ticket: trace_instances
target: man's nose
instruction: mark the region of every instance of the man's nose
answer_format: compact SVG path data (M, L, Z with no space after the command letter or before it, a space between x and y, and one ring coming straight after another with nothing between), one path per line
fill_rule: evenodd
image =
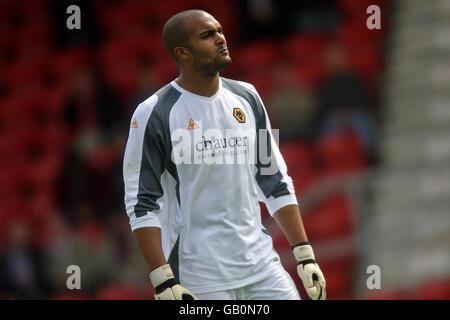
M216 44L219 45L223 45L221 44L225 43L225 37L223 33L222 34L217 32L216 35Z

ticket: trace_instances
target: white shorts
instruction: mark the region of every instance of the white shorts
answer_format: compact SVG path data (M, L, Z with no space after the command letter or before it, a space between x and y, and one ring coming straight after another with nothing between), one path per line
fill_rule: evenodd
M280 272L276 273L272 276L255 283L239 288L224 291L220 291L200 294L197 294L199 300L300 300L300 296L294 282L289 274L283 269Z

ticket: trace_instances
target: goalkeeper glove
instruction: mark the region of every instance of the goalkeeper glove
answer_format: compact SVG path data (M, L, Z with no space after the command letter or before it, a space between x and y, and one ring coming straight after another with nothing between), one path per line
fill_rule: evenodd
M188 290L183 287L176 281L170 266L169 264L164 264L166 265L161 266L154 270L150 273L150 277L152 284L156 291L155 300L198 300L198 298Z
M311 245L307 242L293 247L293 253L298 264L297 269L298 274L301 279L309 297L314 300L326 300L326 284L325 279L318 265L315 260L314 254Z

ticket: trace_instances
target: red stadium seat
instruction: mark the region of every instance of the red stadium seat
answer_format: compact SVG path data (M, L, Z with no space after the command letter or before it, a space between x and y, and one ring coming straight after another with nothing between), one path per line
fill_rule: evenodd
M141 28L145 23L149 21L151 14L151 9L149 1L131 1L129 2L125 2L118 6L106 6L106 8L101 8L102 13L100 16L100 25L106 30L109 35L117 35L127 31L134 27Z
M279 227L272 229L274 230L270 230L270 234L272 238L273 242L274 249L278 252L282 252L283 251L287 249L285 248L290 248L290 245L286 237Z
M380 74L382 66L382 59L380 51L373 44L360 45L351 47L348 51L350 67L357 72L366 79L371 80L376 80L376 77Z
M292 178L296 192L300 194L316 180L317 176L317 172L314 163L314 155L311 148L306 144L299 141L285 142L281 141L279 147L286 164L288 171L288 175Z
M86 166L91 169L97 172L102 172L106 174L111 170L117 159L117 152L109 145L106 145L95 148L86 156Z
M18 197L10 197L0 202L0 252L3 252L3 248L5 244L5 240L7 239L7 235L10 228L9 227L12 222L16 220L28 221L29 207L23 200Z
M58 82L64 82L67 84L71 80L71 76L75 69L78 67L85 65L88 60L88 53L85 49L80 47L81 48L73 48L70 50L54 54L51 61L51 70L53 74L56 78Z
M32 57L28 57L20 60L15 63L16 64L11 65L6 75L4 75L8 85L11 88L16 88L24 85L30 83L40 83L43 76L49 71L48 64L48 58L44 56L36 56Z
M7 21L0 18L0 47L4 50L9 47L14 40L14 38L13 27L9 25ZM6 52L2 52L3 55ZM0 56L0 59L4 57ZM1 9L0 11L0 16L1 14Z
M41 86L20 89L9 96L0 110L0 119L1 127L6 131L20 131L24 129L28 129L39 124L46 124L55 119L55 116L61 111L55 103L58 96L61 100L63 98L61 89L54 89L48 92Z
M107 67L111 67L117 64L128 62L132 60L138 59L140 54L143 52L143 46L147 44L145 44L140 37L136 36L124 36L111 40L103 45L98 55L99 61L103 66Z
M443 278L423 283L419 288L419 299L428 300L450 300L450 278Z
M203 3L197 7L202 8L214 16L220 23L223 29L223 31L228 42L228 45L232 44L234 39L238 38L238 31L239 33L238 25L236 19L236 14L234 6L231 1L215 1L203 0L199 2Z
M89 298L89 296L85 293L82 292L82 290L75 290L68 292L64 292L56 294L53 295L48 298L50 300L88 300Z
M120 284L111 284L101 287L97 292L95 296L95 300L136 300L140 299L140 294L138 290L131 285L118 283Z
M312 89L316 88L323 78L324 72L324 66L322 56L323 50L326 44L325 40L321 35L312 33L314 34L302 35L296 35L292 36L283 44L282 51L282 56L288 64L289 63L295 70L295 79L298 84L309 87Z
M353 267L356 261L354 256L347 256L329 261L320 261L320 267L323 273L327 283L327 299L331 300L344 299L350 297L352 294L352 285Z
M376 289L372 290L368 290L368 292L361 297L359 298L362 300L408 300L412 298L410 293L406 290L402 288L391 288L389 289L382 289L378 290Z
M136 91L138 79L138 67L134 61L123 61L122 63L118 63L110 66L106 71L107 78L109 83L116 92L121 96L124 101L128 101L133 98Z
M270 40L259 40L246 45L234 51L233 56L233 64L229 66L238 69L244 74L250 74L259 73L263 69L268 67L274 64L278 57L278 50L275 43ZM264 71L267 73L267 70Z
M56 210L56 203L55 199L53 192L46 190L36 190L36 193L30 201L29 207L29 211L28 215L33 227L35 230L34 241L39 247L43 247L45 244L45 235L42 229L43 222L50 214Z
M186 0L182 0L178 1L176 6L174 6L173 2L169 1L161 0L157 0L155 1L150 1L150 12L151 16L149 17L149 21L152 25L158 32L162 32L162 28L166 21L172 16L177 13L181 11L195 8L195 3L191 1Z
M294 65L295 71L296 82L302 86L307 87L313 90L317 88L323 79L326 72L324 65L318 56L305 63L301 63Z
M270 95L274 87L273 79L270 74L267 70L260 70L256 72L252 72L244 74L240 79L240 80L251 83L256 89L260 95L263 101Z
M0 2L0 17L2 20L7 18L14 14L15 8L16 10L17 3L18 2L10 0L8 1L5 0Z
M1 228L5 228L12 219L19 219L28 220L32 219L33 215L31 208L29 199L32 192L28 191L26 196L21 190L26 182L27 184L26 178L16 182L15 181L8 179L14 176L10 174L0 178L0 198L1 202L0 207L1 216L0 221L0 232L3 237L4 233L7 230ZM9 193L5 194L4 190L5 182ZM31 191L31 184L28 185ZM19 175L14 175L16 179Z
M48 88L49 91L45 91L45 89L41 89L41 91L34 94L30 94L33 103L25 107L28 111L26 117L30 118L32 125L39 127L39 129L47 127L62 120L63 111L62 108L64 102L65 94L64 88L56 88Z
M30 139L24 149L19 151L24 154L25 158L28 162L38 161L46 154L47 150L51 148L55 148L55 145L49 145L47 140L44 138L44 134L41 128L35 126L31 126L27 129L29 130Z
M34 131L29 129L31 127L23 127L16 130L17 131L10 130L5 132L0 138L0 153L2 154L2 158L0 159L0 163L6 164L9 163L15 163L27 160L27 153L30 147L32 147L36 139Z
M40 13L40 15L35 18L29 20L28 23L17 31L16 36L14 40L14 45L19 55L28 55L32 56L34 51L40 50L42 52L50 52L52 48L52 44L54 35L54 31L53 27L51 23L51 19L48 14L44 13Z
M325 171L331 174L342 173L353 173L365 168L368 163L368 158L362 142L358 135L352 131L345 131L322 136L317 143L316 153Z
M313 242L322 241L326 241L348 235L353 233L355 226L355 219L353 207L348 196L342 193L338 193L330 196L321 202L317 207L310 211L305 213L303 218L305 227L308 232L308 236Z
M63 162L65 158L64 153L60 152L48 152L43 154L41 160L30 163L30 178L36 186L38 188L50 193L52 193L63 168Z
M36 0L32 1L28 1L20 4L20 9L24 10L31 13L34 12L41 11L47 9L48 9L51 4L51 0Z
M366 9L371 5L376 5L380 7L381 11L383 11L383 8L390 2L386 0L361 0L357 1L347 0L338 0L337 2L339 7L345 20L351 20L355 21L357 20L361 20L361 15L366 15ZM365 24L365 18L364 21Z
M336 38L342 45L347 46L354 46L364 44L377 44L378 34L376 31L367 29L368 28L362 24L366 22L352 22L344 23L337 27L335 34Z
M0 199L7 199L18 193L19 187L22 182L25 181L26 175L23 169L21 171L19 166L7 165L2 165L0 171Z
M54 123L59 124L61 123L64 111L64 107L66 106L66 102L68 98L70 87L63 82L51 87L48 91L43 93L41 97L41 103L48 111L49 115L53 118L51 119Z
M178 67L174 60L170 57L167 55L163 57L162 57L156 61L155 62L155 68L157 68L157 76L158 82L162 85L169 82L173 80L177 77L178 73Z
M158 32L150 31L152 32L146 32L139 35L139 39L141 43L140 52L145 58L148 61L154 64L160 59L171 59L168 51L163 42L162 33ZM177 64L172 60L175 65Z
M306 144L301 141L281 141L279 147L281 153L285 161L289 171L300 170L310 170L313 166L313 154L311 148Z
M126 100L133 98L136 92L139 70L138 64L141 58L148 55L151 44L146 43L141 37L122 37L121 38L115 39L106 44L98 56L99 61L101 64L108 80L109 80L112 87L116 89L122 97ZM175 62L172 63L176 66Z
M17 178L19 175L8 174L8 170L5 169L0 172L1 173L0 182L0 199L2 200L0 203L0 226L5 226L13 217L22 216L28 214L29 208L28 204L21 199L16 191L21 181L14 180L10 178ZM4 230L0 228L0 234L4 236ZM7 189L5 192L5 187Z
M319 57L320 58L326 43L325 39L320 34L316 34L312 34L304 35L305 34L298 35L294 35L289 38L283 43L282 48L282 54L284 58L288 60L288 62L299 64L308 64L313 60Z
M60 123L56 121L47 125L45 128L41 130L41 133L39 137L39 141L45 149L44 149L46 153L54 153L65 154L67 153L67 149L70 145L71 141L70 140L70 134L69 129Z

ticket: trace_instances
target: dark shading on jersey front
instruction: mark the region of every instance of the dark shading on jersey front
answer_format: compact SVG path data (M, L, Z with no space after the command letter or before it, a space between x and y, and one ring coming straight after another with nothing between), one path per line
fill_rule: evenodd
M148 120L144 135L142 154L141 169L139 179L138 201L134 209L136 217L141 217L146 215L148 211L160 210L157 200L163 196L163 189L160 180L162 175L166 169L173 177L176 181L176 193L178 202L180 205L179 186L179 180L176 168L171 159L172 144L171 142L169 124L169 115L173 106L182 94L169 84L162 88L156 93L158 100Z
M177 240L169 256L168 260L168 264L170 265L174 275L176 281L180 282L179 275L179 244L180 236L178 236Z
M261 190L267 199L271 196L275 198L290 194L287 188L287 184L281 181L282 179L282 175L278 169L274 175L261 175L261 168L266 168L270 167L271 163L265 164L261 162L259 150L260 149L259 130L260 129L266 130L267 135L266 139L267 143L267 156L273 159L271 152L271 143L270 134L267 128L266 119L263 107L255 93L249 90L237 82L237 81L221 77L224 87L239 96L243 98L250 104L256 120L256 146L257 164L256 162L257 172L255 178Z

